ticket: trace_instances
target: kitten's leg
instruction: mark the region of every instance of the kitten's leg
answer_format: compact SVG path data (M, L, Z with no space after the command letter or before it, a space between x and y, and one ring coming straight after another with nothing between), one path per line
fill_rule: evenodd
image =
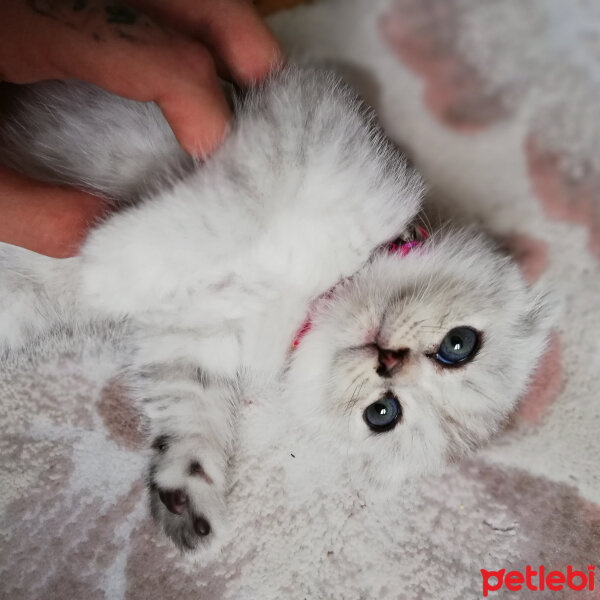
M16 246L0 242L0 351L17 350L59 322L71 317L75 304L75 291L77 284L78 259L53 259Z
M237 385L234 377L208 375L194 359L180 356L167 350L175 341L172 333L170 336L145 338L144 345L153 339L154 351L149 352L142 346L136 363L137 394L144 413L149 417L152 442L152 455L148 481L152 514L168 536L183 550L193 550L208 545L220 544L225 534L226 522L225 494L227 490L226 470L233 443L235 406L237 399ZM189 344L191 340L179 339L179 348ZM165 360L159 358L168 354L172 357ZM146 362L150 353L152 362Z
M149 482L152 512L167 534L183 549L192 549L223 536L225 525L226 466L233 441L233 418L237 387L235 378L236 360L235 336L220 335L215 340L207 339L199 340L195 332L147 333L141 340L138 329L138 348L132 368L134 389L149 419L153 445ZM52 259L15 246L0 243L0 352L19 349L59 323L85 319L89 312L75 301L78 282L79 259ZM218 375L209 376L199 367L200 363Z

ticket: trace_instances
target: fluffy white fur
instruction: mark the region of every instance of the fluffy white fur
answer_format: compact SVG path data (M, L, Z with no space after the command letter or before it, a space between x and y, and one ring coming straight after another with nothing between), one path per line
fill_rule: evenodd
M183 549L193 549L221 536L225 526L228 457L235 439L236 407L248 381L280 381L293 426L323 434L330 446L350 456L366 485L388 485L436 469L483 443L496 431L513 408L546 344L551 315L543 299L528 289L516 266L479 233L450 230L436 234L404 258L390 254L381 247L404 232L418 212L423 186L352 91L331 74L309 69L287 68L237 101L235 124L225 144L204 164L195 165L181 152L156 106L122 100L85 84L52 83L33 86L17 94L11 118L0 131L2 161L53 181L69 181L102 194L124 207L94 229L77 258L59 261L0 244L0 342L8 350L23 346L58 322L78 323L92 319L128 320L133 349L131 360L132 389L150 422L154 450L149 479L152 512L169 536ZM481 331L481 347L473 360L457 368L443 368L433 356L447 332L460 325ZM403 412L395 428L376 434L365 424L364 410L384 395L396 396ZM379 370L381 348L404 351L402 364L383 376ZM309 310L314 325L293 353L290 343Z

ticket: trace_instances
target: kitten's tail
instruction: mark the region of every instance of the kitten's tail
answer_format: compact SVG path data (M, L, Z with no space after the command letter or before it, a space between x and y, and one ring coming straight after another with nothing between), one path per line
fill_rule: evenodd
M181 149L160 110L154 103L135 102L115 96L91 84L75 81L49 81L26 86L3 84L1 90L3 102L0 124L0 163L13 168L27 175L50 182L72 184L102 196L116 204L134 202L142 195L154 192L171 179L193 167L193 160Z

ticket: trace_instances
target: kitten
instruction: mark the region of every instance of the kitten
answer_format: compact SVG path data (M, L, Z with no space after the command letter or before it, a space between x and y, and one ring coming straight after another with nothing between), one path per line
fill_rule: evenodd
M330 72L288 67L237 100L235 123L224 145L204 164L196 164L181 151L156 105L130 102L83 83L44 83L21 90L1 131L1 161L52 181L68 181L101 194L122 207L93 230L77 258L55 261L6 244L0 244L0 343L6 350L21 347L59 322L77 323L92 319L126 319L134 349L130 359L132 390L150 421L153 454L148 485L152 512L169 537L182 549L193 550L221 537L225 524L228 458L235 438L235 417L247 374L256 380L281 380L285 397L305 427L321 429L346 453L356 457L356 468L367 483L390 484L437 469L484 443L511 413L545 347L552 314L546 300L529 289L515 265L481 234L462 230L439 231L405 252L390 251L390 242L409 231L419 209L424 185L382 133L356 95Z

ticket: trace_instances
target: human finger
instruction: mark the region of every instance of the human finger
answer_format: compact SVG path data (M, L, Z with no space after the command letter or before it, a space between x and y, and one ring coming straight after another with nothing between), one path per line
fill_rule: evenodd
M133 4L151 14L207 44L230 73L234 81L243 86L263 78L274 68L282 63L283 55L278 42L248 0L213 0L209 1L187 0L172 0L167 3L160 0L133 0Z
M21 83L53 78L74 78L91 82L119 95L141 101L155 101L163 111L181 145L190 153L204 156L212 152L224 138L230 118L230 111L218 81L214 63L208 50L201 45L158 26L142 14L126 7L90 2L81 10L75 10L76 3L46 3L44 11L28 9L29 4L19 2L1 10L13 19L10 26L0 24L0 71L6 80Z
M107 211L108 207L101 199L79 190L65 186L42 183L28 178L4 167L0 167L0 241L27 248L33 251L57 258L63 258L76 255L89 230Z

